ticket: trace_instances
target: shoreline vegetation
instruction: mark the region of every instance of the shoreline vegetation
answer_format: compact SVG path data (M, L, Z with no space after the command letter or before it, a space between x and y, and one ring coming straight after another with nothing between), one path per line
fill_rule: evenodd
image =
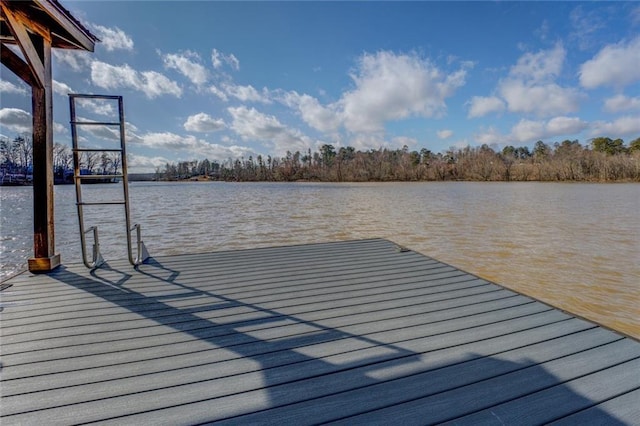
M129 174L130 181L181 181L286 182L304 181L315 182L386 182L409 181L502 181L579 182L640 182L640 136L626 145L622 139L599 137L582 146L578 140L565 140L551 145L537 140L533 148L508 146L497 152L487 144L477 147L451 148L445 152L435 153L425 148L419 151L411 150L406 146L399 149L382 148L377 150L360 151L350 146L337 148L330 144L324 144L317 151L291 152L280 158L259 155L221 162L206 159L164 164L153 173ZM17 137L12 141L5 138L0 139L0 173L3 184L11 184L5 177L22 176L26 184L32 171L32 143L26 135ZM89 175L117 174L121 165L120 155L85 152L80 158L81 173ZM56 142L53 152L54 176L58 184L69 180L73 173L73 156L69 146Z
M208 159L168 163L143 179L130 180L178 181L290 182L295 181L328 182L450 181L508 181L640 182L640 138L635 139L627 147L622 140L603 137L592 139L589 146L583 146L576 140L568 140L550 145L538 140L531 152L528 147L507 146L501 151L496 151L487 145L448 150L443 153L435 154L427 149L410 151L406 145L400 149L386 149L358 151L351 147L336 148L329 144L322 145L317 152L287 152L286 157L276 158L259 156L230 160L223 164Z

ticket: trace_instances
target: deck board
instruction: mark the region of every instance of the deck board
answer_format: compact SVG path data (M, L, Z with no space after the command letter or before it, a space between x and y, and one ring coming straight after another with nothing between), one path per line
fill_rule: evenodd
M640 364L637 358L632 361L622 363L613 368L609 368L568 381L561 385L557 385L490 408L456 420L457 425L470 425L485 424L496 417L507 424L522 424L531 423L530 419L534 419L538 422L548 423L572 413L595 406L604 401L608 401L620 393L631 392L637 387L640 373ZM636 414L640 409L638 405L640 399L636 399L631 405L635 406ZM606 387L601 385L608 382L615 382L617 387ZM590 423L586 420L583 424Z
M572 425L578 426L588 424L607 424L632 425L637 424L640 417L640 388L637 388L630 392L622 392L618 395L608 400L596 405L592 405L584 409L554 421L549 424L556 425L563 425L567 426Z
M418 424L450 421L468 424L505 420L509 423L541 423L553 421L577 424L589 417L627 424L639 413L624 403L637 399L640 386L640 342L599 326L415 252L399 250L391 241L376 239L151 258L151 262L135 270L124 261L110 261L107 267L91 272L80 265L67 265L48 275L21 274L8 281L12 286L1 292L2 424L67 424L95 422L106 424L189 424L215 421L234 423L311 424L320 422Z

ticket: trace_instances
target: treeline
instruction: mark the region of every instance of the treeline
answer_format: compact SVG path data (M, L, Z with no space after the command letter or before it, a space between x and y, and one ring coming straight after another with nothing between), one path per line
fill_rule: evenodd
M259 156L239 159L222 164L208 160L180 162L156 169L156 180L178 180L204 178L212 180L237 181L295 181L300 180L334 182L399 181L439 181L452 180L475 181L589 181L593 182L640 181L640 137L626 146L623 140L602 137L593 139L588 146L581 145L578 140L567 140L550 145L542 141L537 141L533 148L508 146L498 152L487 145L448 150L442 153L434 153L427 149L412 151L405 147L396 150L386 149L358 151L351 147L341 147L337 150L333 145L325 144L316 152L287 152L286 157L276 158Z
M166 164L155 171L155 180L171 180L199 179L234 181L295 181L300 180L333 182L466 180L471 181L587 181L598 182L631 181L640 182L640 137L626 145L623 140L600 137L583 146L578 140L566 140L552 144L538 141L533 148L508 146L498 152L487 145L452 149L436 154L425 148L415 151L407 148L357 151L352 147L341 147L337 149L331 144L322 145L317 152L289 152L282 158L258 156L232 160L222 163L208 159ZM32 143L27 135L12 139L0 138L0 173L29 175L32 171ZM116 174L121 166L120 154L84 152L80 158L82 174ZM60 179L73 172L73 159L71 147L55 142L53 151L55 176Z
M0 138L0 173L5 174L28 175L32 173L33 155L32 141L28 135L21 135L11 140L7 138ZM117 174L121 167L121 157L119 153L109 152L82 152L79 158L79 163L82 174ZM54 177L61 178L73 173L73 154L70 146L59 143L54 143L53 150Z

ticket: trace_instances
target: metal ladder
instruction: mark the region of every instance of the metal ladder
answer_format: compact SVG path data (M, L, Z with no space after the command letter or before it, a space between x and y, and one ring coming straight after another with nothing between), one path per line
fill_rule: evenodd
M89 206L112 205L123 205L125 213L127 246L129 262L135 267L141 264L150 256L141 238L141 229L139 224L131 225L129 202L127 167L127 160L125 144L125 123L122 96L75 94L69 94L73 162L74 166L74 180L76 196L76 203L78 215L83 262L87 268L94 269L105 263L100 251L98 232L98 227L94 225L85 230L84 217L84 207ZM87 152L99 152L104 153L109 152L120 153L122 174L100 175L81 175L80 160L81 154ZM79 126L98 126L119 128L120 148L83 148L79 147L77 130ZM118 121L109 122L87 121L78 121L76 114L76 101L81 99L117 101L118 105ZM114 201L84 202L82 198L82 181L91 179L120 179L123 186L123 199ZM93 233L93 247L91 260L87 258L86 233ZM136 230L136 244L137 252L134 257L132 243L132 230Z

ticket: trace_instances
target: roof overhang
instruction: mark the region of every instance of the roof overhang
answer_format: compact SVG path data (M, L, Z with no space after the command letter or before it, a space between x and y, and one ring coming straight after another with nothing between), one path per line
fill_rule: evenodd
M0 41L4 44L18 44L5 15L5 10L9 10L28 30L50 41L53 48L74 49L94 51L95 42L100 40L77 20L56 0L42 0L22 1L0 0L2 8L2 15L0 23Z

